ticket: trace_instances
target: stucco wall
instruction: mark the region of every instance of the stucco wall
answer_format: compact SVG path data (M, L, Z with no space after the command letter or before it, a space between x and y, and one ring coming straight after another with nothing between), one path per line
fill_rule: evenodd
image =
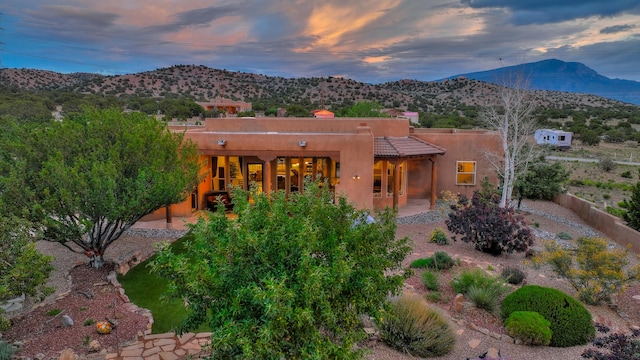
M486 157L487 152L499 153L500 145L497 134L491 131L479 130L435 129L417 128L412 131L411 135L442 147L446 150L445 154L437 157L437 177L436 190L438 197L443 190L472 196L475 189L479 189L483 178L488 177L491 182L497 184L497 173ZM476 179L475 186L467 185L456 185L456 161L476 161ZM423 170L425 176L430 176L430 167ZM422 181L427 181L427 177Z
M596 208L593 203L587 201L570 194L563 194L555 197L553 201L571 210L591 226L600 231L619 244L625 246L629 246L633 252L640 254L640 232L637 231L627 226L618 218L601 210Z

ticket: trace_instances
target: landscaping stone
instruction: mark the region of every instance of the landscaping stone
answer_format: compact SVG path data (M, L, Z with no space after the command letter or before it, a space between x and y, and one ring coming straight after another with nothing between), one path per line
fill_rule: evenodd
M61 318L61 325L64 327L70 327L74 325L74 321L73 320L70 316L66 315L63 315Z

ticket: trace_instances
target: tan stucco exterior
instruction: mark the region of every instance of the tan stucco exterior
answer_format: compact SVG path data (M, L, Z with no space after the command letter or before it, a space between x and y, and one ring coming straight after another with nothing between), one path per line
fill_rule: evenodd
M495 173L483 156L485 152L499 149L496 133L484 131L464 131L449 129L413 129L408 119L394 118L335 118L331 119L258 117L260 118L207 118L203 126L174 126L172 130L185 132L186 137L197 143L204 160L209 161L208 175L193 196L182 204L173 205L171 211L174 216L188 216L189 212L206 207L206 194L216 183L213 176L228 175L231 169L225 171L220 164L227 164L230 158L243 159L239 162L244 178L239 182L248 187L248 163L260 166L260 178L263 191L268 192L277 190L283 176L276 173L279 164L281 170L284 162L292 166L321 162L327 167L332 168L329 181L336 194L343 194L359 208L368 209L382 208L386 206L403 206L412 198L433 199L443 191L448 191L470 195L480 186L480 180L486 175L495 183ZM433 154L421 156L401 156L389 159L376 157L374 143L376 137L414 137L443 148L444 154ZM476 180L474 184L456 185L456 161L476 161ZM383 189L374 196L374 163L380 160L378 174L382 173L382 184L377 183L377 187ZM297 185L294 180L288 180L287 186ZM166 212L160 211L155 214L156 218ZM211 165L217 159L221 159L219 164ZM402 165L395 167L395 174L391 164ZM330 174L325 170L323 176Z

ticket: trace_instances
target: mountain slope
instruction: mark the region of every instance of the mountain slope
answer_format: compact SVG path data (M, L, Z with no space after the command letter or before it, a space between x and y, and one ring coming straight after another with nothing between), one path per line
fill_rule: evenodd
M617 79L611 79L600 74L583 64L576 62L566 62L555 59L550 59L537 62L524 64L485 71L457 75L447 78L451 79L462 77L497 84L502 84L516 76L522 75L532 89L592 94L624 102L640 105L640 82Z

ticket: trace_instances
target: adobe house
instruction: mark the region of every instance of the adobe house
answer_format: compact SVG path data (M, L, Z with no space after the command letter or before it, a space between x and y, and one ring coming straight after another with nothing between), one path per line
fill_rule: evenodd
M259 191L269 192L281 190L288 193L302 190L304 177L325 179L336 194L345 194L358 208L369 209L404 206L413 199L427 199L434 209L437 196L443 191L471 195L480 185L481 178L488 176L495 184L496 174L485 158L485 152L500 150L498 138L495 133L481 130L431 129L413 128L407 118L325 118L259 117L255 118L207 118L203 126L174 126L172 130L185 132L185 136L198 144L199 150L207 164L207 176L186 202L171 206L173 216L190 216L193 211L207 208L207 195L227 192L231 185L247 188L255 183ZM160 218L166 213L162 210L149 216Z
M200 105L206 110L211 111L215 110L228 116L230 115L232 116L238 113L246 111L249 111L253 108L251 103L218 98L208 101L210 102L196 102L196 104Z

